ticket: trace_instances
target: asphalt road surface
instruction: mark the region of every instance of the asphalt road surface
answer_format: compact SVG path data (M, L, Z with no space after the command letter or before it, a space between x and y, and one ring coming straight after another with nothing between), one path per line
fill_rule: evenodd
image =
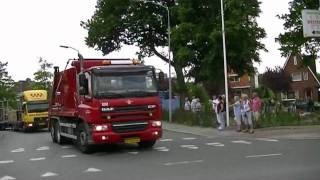
M235 138L225 137L211 138L167 131L164 132L164 137L151 150L142 150L133 145L125 145L100 147L92 154L83 154L71 144L59 145L52 142L49 133L44 131L31 133L0 131L0 180L8 180L12 179L23 180L40 180L44 179L55 180L96 180L100 179L115 180L123 180L127 179L134 180L252 180L320 180L320 140L292 140L260 138Z

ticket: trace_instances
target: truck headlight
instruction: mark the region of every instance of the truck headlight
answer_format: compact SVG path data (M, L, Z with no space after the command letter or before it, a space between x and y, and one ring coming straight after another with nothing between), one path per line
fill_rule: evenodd
M161 121L151 121L152 128L153 127L161 127L162 123Z
M95 131L107 131L108 129L108 125L95 125L94 128Z
M148 105L147 107L148 109L152 109L156 108L156 105Z

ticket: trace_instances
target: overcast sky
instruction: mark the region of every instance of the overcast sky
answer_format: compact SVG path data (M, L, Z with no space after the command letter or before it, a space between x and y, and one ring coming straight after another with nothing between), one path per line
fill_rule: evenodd
M59 45L70 45L80 50L84 57L103 57L101 53L89 48L85 44L84 39L86 35L86 31L80 25L80 21L89 19L94 13L96 2L95 0L0 0L0 61L5 62L9 62L8 67L9 74L15 80L24 80L27 78L33 78L33 73L39 68L38 63L39 57L42 57L55 65L60 66L60 70L64 67L68 58L77 58L76 54L73 50L59 48ZM282 66L286 58L281 58L280 53L278 50L279 46L274 39L279 33L283 31L282 22L275 17L278 14L282 14L288 12L288 4L289 0L262 0L261 8L263 12L258 22L267 31L267 38L263 40L269 52L267 53L261 53L262 63L257 66L260 72L264 71L266 67ZM139 50L134 47L124 47L122 51L113 53L107 56L108 58L117 57L129 58L136 57L135 52ZM167 65L163 61L158 61L156 57L148 59L146 63L151 64L166 71L168 70Z

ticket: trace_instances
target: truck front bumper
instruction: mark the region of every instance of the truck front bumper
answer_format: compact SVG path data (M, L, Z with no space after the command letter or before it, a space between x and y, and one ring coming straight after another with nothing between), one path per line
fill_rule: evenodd
M92 132L91 137L92 137L92 141L88 143L93 144L107 144L124 143L126 139L131 138L138 138L140 142L145 141L153 141L158 139L162 137L162 128L149 128L143 131L132 132L122 133L117 133L108 131L104 132Z

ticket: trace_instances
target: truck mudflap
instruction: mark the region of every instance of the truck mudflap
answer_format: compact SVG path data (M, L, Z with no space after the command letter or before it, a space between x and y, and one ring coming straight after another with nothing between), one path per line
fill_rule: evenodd
M117 133L110 131L102 132L98 132L92 131L91 136L91 141L88 142L91 144L104 144L123 143L136 143L146 141L153 141L161 138L162 136L162 129L160 128L149 128L145 130L138 132L121 133Z

